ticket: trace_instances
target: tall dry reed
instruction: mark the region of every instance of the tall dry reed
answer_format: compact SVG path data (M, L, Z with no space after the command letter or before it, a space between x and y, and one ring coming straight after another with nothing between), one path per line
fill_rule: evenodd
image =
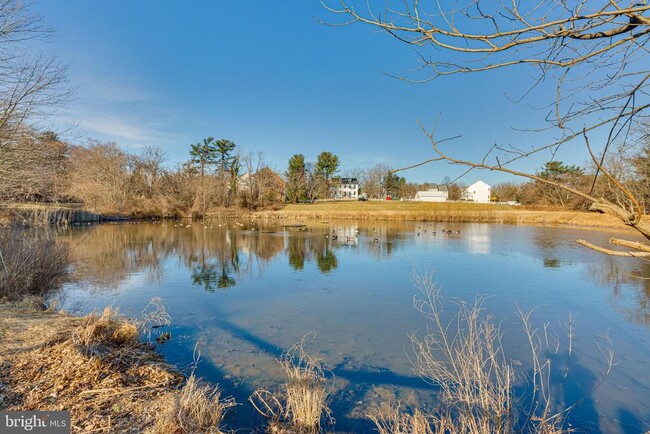
M329 394L325 384L325 374L320 361L307 353L304 348L304 337L303 340L281 356L279 363L283 370L287 380L282 386L280 391L273 393L263 389L256 390L249 400L260 413L272 420L267 432L282 433L297 433L312 434L321 432L324 418L330 418L330 411L326 402Z
M517 314L522 324L522 332L528 348L529 370L525 375L518 375L513 361L506 356L503 345L503 333L499 323L483 309L484 297L477 297L473 303L456 300L450 303L445 301L430 272L416 270L411 277L421 293L414 298L414 306L427 320L428 326L423 336L410 335L415 355L414 364L417 374L425 381L439 388L439 408L428 414L419 411L406 412L394 407L389 415L370 415L381 434L429 433L435 432L471 434L485 434L521 432L526 433L555 434L571 431L564 426L564 419L575 403L558 409L551 382L553 370L553 358L565 349L559 337L550 333L546 325L540 328L534 326L531 313L518 310ZM603 379L608 375L613 363L613 353L609 344L603 351L606 366ZM574 319L570 316L566 347L567 355L571 356L574 327ZM449 309L454 313L449 320L447 316Z

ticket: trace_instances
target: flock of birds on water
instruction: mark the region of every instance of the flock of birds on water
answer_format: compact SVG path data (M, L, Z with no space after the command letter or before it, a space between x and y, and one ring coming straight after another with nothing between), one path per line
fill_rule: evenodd
M259 223L257 227L252 219L247 225L239 220L215 222L209 221L200 221L188 222L180 220L139 220L126 223L131 224L150 223L159 224L163 227L168 225L177 228L192 228L194 224L202 225L204 229L227 228L233 226L240 229L248 226L247 230L254 231L260 231ZM435 236L441 234L449 236L456 235L460 235L460 229L437 228L437 223L426 223L418 225L415 235L419 237L423 234L430 234L430 236ZM358 227L354 229L354 235L342 235L338 232L346 232L341 228L337 229L332 229L331 236L327 233L324 238L330 238L334 241L342 240L349 243L358 241L361 231ZM303 224L279 224L280 228L301 232L307 230L307 225ZM277 232L279 222L275 221L272 227L273 230L262 231L262 233L270 233ZM370 228L373 235L377 234L377 227ZM373 237L372 241L376 243L380 241L379 237ZM125 223L123 222L111 222L114 224ZM330 222L320 222L325 224Z
M215 223L211 221L187 222L180 220L140 220L127 222L129 224L152 223L159 224L163 227L168 225L177 228L192 228L194 223L199 225L203 225L203 229L228 228L232 225L236 228L245 228L247 225L239 220L235 220L230 222L226 221ZM455 235L458 236L462 233L460 229L437 228L435 223L426 223L417 227L416 236L420 237L423 234L429 234L434 237L439 233L449 236ZM358 228L354 228L354 236L345 235L341 236L338 231L345 231L342 229L332 229L331 236L327 233L324 237L336 241L343 238L346 243L357 242L362 230ZM307 225L303 224L280 224L280 228L287 230L291 229L295 231L307 231ZM252 219L248 225L248 230L253 231L261 231L259 226L255 227L255 223ZM273 230L263 231L261 233L272 233L277 232L278 224L277 220L273 226ZM377 233L377 228L373 227L371 229L373 235ZM372 242L379 243L380 238L374 237ZM125 223L123 222L111 222L114 224ZM330 222L320 222L325 224Z

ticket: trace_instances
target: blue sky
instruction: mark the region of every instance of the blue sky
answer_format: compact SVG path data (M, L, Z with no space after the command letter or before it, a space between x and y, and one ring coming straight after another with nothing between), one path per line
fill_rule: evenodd
M75 99L57 120L61 127L77 124L76 135L115 141L126 150L135 151L150 144L165 150L171 163L187 160L189 145L205 137L228 138L247 151L262 151L271 167L283 171L291 154L302 153L311 161L323 150L334 152L341 158L341 169L369 167L379 162L399 168L432 157L431 147L418 125L418 118L430 127L440 114L439 137L463 135L447 146L451 154L465 158L478 158L495 142L526 147L546 139L543 135L518 133L511 127L540 127L546 113L532 108L549 91L543 87L524 103L513 104L504 93L516 97L526 90L531 80L524 68L494 73L445 77L426 84L411 84L391 78L385 74L405 74L417 66L414 50L366 26L332 28L319 23L316 18L333 21L334 17L316 0L187 1L59 0L38 2L34 8L58 33L46 48L71 65L71 82L78 87ZM438 181L447 175L454 177L464 169L441 163L403 172L409 181ZM507 175L480 171L462 179L468 183L478 179L493 182L512 179ZM583 149L559 155L565 162L584 163ZM545 155L518 166L533 171L549 156Z

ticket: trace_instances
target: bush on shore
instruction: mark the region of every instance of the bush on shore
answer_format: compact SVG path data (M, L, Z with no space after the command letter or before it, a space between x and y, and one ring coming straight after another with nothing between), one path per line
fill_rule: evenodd
M36 236L17 229L0 230L0 300L19 301L29 295L42 296L57 289L65 276L68 264L68 256L65 248L56 244L53 240Z

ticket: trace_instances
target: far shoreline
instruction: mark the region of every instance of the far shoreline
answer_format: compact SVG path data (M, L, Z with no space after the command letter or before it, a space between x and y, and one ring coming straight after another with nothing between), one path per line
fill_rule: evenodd
M354 220L409 221L451 223L482 223L574 228L609 231L613 230L633 234L638 232L624 224L616 217L596 212L548 209L542 210L510 205L465 203L453 202L433 203L411 202L364 202L340 201L309 204L288 204L278 210L257 211L252 214L257 218L291 220Z
M284 204L281 208L252 211L230 208L213 210L193 220L234 219L248 218L291 221L312 220L402 221L452 223L481 223L572 228L624 232L632 235L638 232L627 226L617 217L596 212L559 209L540 209L533 207L486 203L452 202L370 201L323 201L309 204ZM0 225L39 226L61 226L110 222L121 222L166 219L192 219L192 216L160 216L126 215L98 210L88 210L81 204L70 205L62 204L5 204L0 210L5 212L5 218L0 220ZM75 221L76 216L81 216L79 221ZM63 214L64 218L59 218L59 214ZM643 219L650 219L646 214Z

